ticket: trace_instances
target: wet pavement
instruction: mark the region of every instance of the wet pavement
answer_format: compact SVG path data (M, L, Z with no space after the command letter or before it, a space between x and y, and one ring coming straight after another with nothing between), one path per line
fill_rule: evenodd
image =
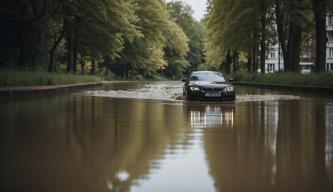
M1 191L95 191L141 191L145 192L166 191L275 191L333 191L333 98L328 95L307 94L242 87L236 87L237 98L235 102L190 102L181 100L182 84L177 82L129 82L108 84L102 89L86 91L65 96L43 97L14 100L0 101L1 141L0 149L1 155L0 165L1 169Z

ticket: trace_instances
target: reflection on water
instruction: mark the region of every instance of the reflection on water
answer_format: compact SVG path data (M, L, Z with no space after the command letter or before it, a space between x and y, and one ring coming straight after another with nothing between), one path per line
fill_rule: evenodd
M325 133L326 137L325 154L326 158L326 166L329 167L333 167L333 103L327 103L327 105L325 107L325 125L326 129Z
M205 130L204 135L205 149L210 167L211 173L215 181L215 185L218 191L332 191L332 166L325 166L325 158L328 154L323 153L325 148L325 144L331 146L325 138L325 128L332 130L332 127L324 126L325 118L325 112L323 107L315 103L309 103L285 101L281 102L266 102L254 103L247 105L237 105L235 113L236 122L235 127L235 131L226 133L222 130L216 131Z
M182 108L138 100L115 100L92 97L82 97L78 94L66 97L40 98L30 100L16 101L1 103L0 111L1 127L1 146L0 150L2 157L0 161L1 170L1 191L128 191L137 180L144 180L149 177L149 173L160 168L160 162L156 161L162 158L168 146L186 146L185 136L188 128L183 120ZM184 132L178 135L177 132ZM171 119L173 123L169 123Z
M180 102L133 99L127 99L96 97L74 94L67 96L48 97L20 100L0 101L0 151L1 155L0 164L0 191L96 191L257 191L333 191L333 100L307 97L293 100L280 99L227 103ZM254 95L266 93L261 90L236 88L241 93ZM131 89L145 88L141 83L127 88ZM115 89L127 89L125 85L117 84Z
M190 115L190 121L191 127L196 128L218 127L221 126L230 127L232 128L234 124L234 104L224 105L220 104L198 103L185 103L184 105L186 109Z

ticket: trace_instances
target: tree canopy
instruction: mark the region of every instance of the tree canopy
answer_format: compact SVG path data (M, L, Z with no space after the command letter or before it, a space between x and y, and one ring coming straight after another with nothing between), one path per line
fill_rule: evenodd
M170 78L179 78L193 70L202 69L208 69L223 70L228 73L235 72L243 68L250 72L265 71L265 60L272 45L278 44L282 51L285 70L295 72L299 71L299 63L303 50L315 45L316 65L316 71L320 72L325 69L326 45L326 36L325 19L327 13L333 10L333 1L303 0L209 0L207 6L207 13L203 21L197 21L192 17L193 11L190 6L181 1L147 0L17 0L3 2L0 8L0 68L12 68L20 70L46 70L53 72L79 73L79 68L81 74L111 74L127 78L153 78L157 76L164 76Z
M187 60L190 47L188 35L194 31L197 26L191 26L195 22L190 13L187 17L190 22L190 26L181 26L181 12L185 12L185 5L181 4L181 9L178 15L174 14L173 3L167 3L161 0L57 0L18 0L16 1L5 1L0 9L1 29L0 64L2 68L31 69L46 69L50 72L65 70L69 73L77 73L77 67L81 65L81 73L111 73L125 77L141 76L150 78L156 74L163 74L169 76L181 76L186 69L190 66ZM183 32L186 27L187 33ZM200 37L195 40L198 41Z
M327 13L332 9L332 3L328 1L291 0L210 0L208 4L208 13L205 19L204 23L206 27L205 49L207 58L206 66L209 68L217 69L222 67L227 73L231 73L231 64L235 72L240 69L239 61L243 64L242 68L246 68L250 72L257 72L258 68L263 74L265 71L265 60L268 54L267 53L272 45L278 44L283 54L283 59L285 66L285 70L295 72L299 71L299 65L302 52L309 47L316 41L316 64L318 72L323 71L325 67L326 37L326 25L325 21ZM245 56L248 61L240 61L240 56ZM318 37L313 40L313 36Z

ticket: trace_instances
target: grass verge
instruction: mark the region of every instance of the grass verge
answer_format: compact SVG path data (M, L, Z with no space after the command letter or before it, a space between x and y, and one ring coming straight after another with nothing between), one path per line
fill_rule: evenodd
M102 82L103 78L99 76L84 75L62 74L51 73L43 72L37 72L17 71L0 71L0 87L5 87L24 86L28 86L51 85L57 85L74 84L83 83L98 82Z
M313 73L309 74L303 74L284 72L266 74L262 75L251 74L243 72L237 72L234 76L235 81L239 82L260 83L275 84L286 85L307 86L329 87L333 87L333 74L331 73L323 73L317 74Z

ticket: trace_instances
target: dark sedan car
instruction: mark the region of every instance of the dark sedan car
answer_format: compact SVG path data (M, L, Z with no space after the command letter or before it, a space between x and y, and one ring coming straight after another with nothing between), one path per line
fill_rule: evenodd
M234 88L221 73L212 71L195 71L197 72L192 72L188 79L182 80L185 82L183 90L183 95L186 100L222 100L235 101L235 90Z

